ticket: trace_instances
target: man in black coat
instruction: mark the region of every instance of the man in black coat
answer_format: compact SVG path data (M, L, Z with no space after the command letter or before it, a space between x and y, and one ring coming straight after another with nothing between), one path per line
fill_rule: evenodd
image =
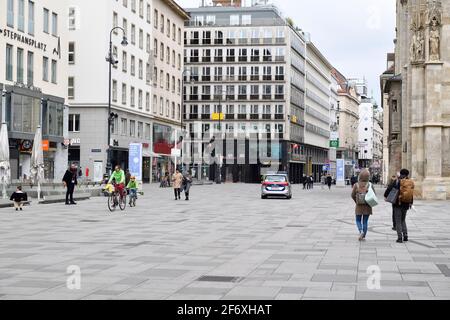
M74 205L76 204L73 199L73 195L75 187L77 184L77 180L78 172L76 166L72 164L68 170L66 172L62 180L64 184L64 185L67 189L66 194L66 200L65 204L68 205ZM70 201L69 203L69 199L70 197Z

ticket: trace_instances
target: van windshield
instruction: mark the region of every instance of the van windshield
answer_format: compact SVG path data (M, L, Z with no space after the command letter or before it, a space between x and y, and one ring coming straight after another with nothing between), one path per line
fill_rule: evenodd
M265 182L287 182L286 176L282 175L273 175L269 176L266 176Z

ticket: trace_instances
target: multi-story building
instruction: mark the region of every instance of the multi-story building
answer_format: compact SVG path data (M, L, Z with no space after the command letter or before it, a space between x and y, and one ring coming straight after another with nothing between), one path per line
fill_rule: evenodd
M274 6L260 6L232 8L216 6L187 9L192 17L186 28L185 45L185 62L191 76L185 78L185 117L192 140L185 161L195 168L198 177L216 179L216 169L204 161L203 154L214 137L215 147L220 146L221 161L215 161L221 168L222 179L233 181L258 182L265 167L289 172L292 181L299 182L303 173L314 174L317 179L328 157L330 94L329 72L323 67L325 59L310 41L305 41L305 35L286 22ZM305 104L306 81L309 85L308 108ZM306 61L307 51L309 58L309 78L306 74ZM311 118L305 123L305 108ZM267 145L268 156L260 157ZM196 160L195 154L201 154Z
M355 165L358 163L358 141L359 112L360 98L353 83L349 82L338 70L334 69L331 74L336 78L339 85L338 90L338 116L339 138L339 147L337 150L337 159L343 159L345 167L345 178L349 178L354 172Z
M364 76L361 80L361 78L349 78L348 81L355 89L357 94L363 98L365 98L369 97L368 86L368 81L367 81Z
M44 152L45 176L47 180L60 180L67 166L67 150L63 142L67 136L66 127L67 107L65 106L67 93L67 32L64 26L67 20L67 10L66 1L46 0L33 1L29 0L0 0L0 78L0 90L2 90L2 98L0 103L1 115L0 122L7 121L10 141L11 172L13 181L30 177L30 165L31 153L34 137L37 127L41 126L45 148Z
M375 124L374 115L374 106L371 99L361 99L362 102L359 106L359 124L358 128L359 166L361 168L370 168L373 162L374 156L374 128Z
M130 143L143 143L143 181L149 181L151 175L160 176L162 171L166 172L172 170L173 160L170 156L180 130L181 112L182 30L187 14L172 0L128 0L114 1L102 0L91 2L80 0L68 0L69 4L68 83L68 97L70 105L69 126L70 137L69 162L80 163L81 167L90 169L92 179L99 180L106 170L108 146L112 149L111 164L128 168L128 153ZM109 63L104 60L108 55L110 34L112 42L112 52L115 59L111 76L111 114L108 115ZM108 120L111 116L111 139L108 143ZM127 43L122 43L123 36L127 38Z
M324 165L330 163L329 156L330 132L331 86L332 88L331 72L333 67L312 42L308 38L306 49L307 62L306 63L306 83L305 106L305 146L307 170L307 174L313 176L315 181L319 181L322 174Z

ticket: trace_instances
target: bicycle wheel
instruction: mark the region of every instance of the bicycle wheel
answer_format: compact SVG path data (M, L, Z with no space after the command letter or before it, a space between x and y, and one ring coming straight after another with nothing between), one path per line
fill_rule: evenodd
M120 197L119 198L119 206L122 211L124 211L126 207L126 199L127 199L126 195L127 194L123 195Z
M108 199L108 209L112 212L116 210L116 206L114 204L115 200L115 196L116 195L112 194L107 197Z

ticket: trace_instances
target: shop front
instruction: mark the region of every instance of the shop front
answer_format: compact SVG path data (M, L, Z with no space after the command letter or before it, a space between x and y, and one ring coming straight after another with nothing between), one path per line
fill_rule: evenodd
M163 177L168 174L171 175L175 172L175 158L171 156L172 150L175 146L176 136L177 131L171 127L167 125L163 125L158 123L153 123L153 154L154 154L152 162L152 182L160 182ZM181 163L181 159L177 159L177 163Z

